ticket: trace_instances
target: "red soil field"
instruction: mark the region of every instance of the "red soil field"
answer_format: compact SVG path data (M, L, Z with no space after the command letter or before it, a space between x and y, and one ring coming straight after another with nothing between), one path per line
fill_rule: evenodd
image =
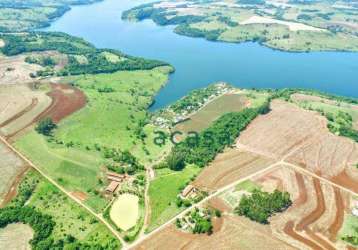
M302 174L295 172L295 175L297 183L299 190L299 195L298 199L295 200L293 206L296 207L300 206L301 205L306 203L308 199L306 185L305 187L304 180Z
M349 189L354 191L354 192L358 193L358 181L354 179L350 176L348 175L346 171L342 171L341 173L337 175L330 179L334 182Z
M64 118L84 107L86 104L86 97L82 91L69 85L59 84L51 84L52 90L48 95L54 100L51 105L45 112L40 115L39 119L46 117L50 117L56 124Z
M284 232L288 235L294 239L301 242L310 247L313 249L318 250L324 250L323 248L314 242L303 237L299 234L295 232L293 228L294 228L294 222L292 221L288 221L286 224L285 229L284 227Z
M330 234L330 239L331 241L335 241L338 233L343 224L344 218L344 212L345 206L341 193L339 189L335 187L334 189L335 199L337 209L337 213L334 221L331 225L328 230Z
M213 197L215 198L210 199L208 203L209 206L215 209L217 209L221 211L222 212L232 212L232 208L224 201L221 198L217 197Z
M7 138L12 138L20 133L24 132L28 127L44 118L50 117L55 123L61 122L61 120L82 108L86 105L86 97L82 91L69 85L61 84L54 84L54 83L50 85L52 89L47 95L52 98L52 102L50 106L40 114L33 118L32 122L20 130L7 136ZM15 120L19 117L25 113L30 111L32 109L27 109L13 116L10 120Z
M71 192L72 195L79 200L83 202L87 200L88 197L86 196L88 195L82 192L78 191L76 192Z
M314 211L307 216L302 219L296 226L296 230L301 231L305 229L311 224L317 220L322 216L326 209L325 204L324 196L322 190L320 182L318 179L314 178L313 181L316 194L317 201L317 205Z

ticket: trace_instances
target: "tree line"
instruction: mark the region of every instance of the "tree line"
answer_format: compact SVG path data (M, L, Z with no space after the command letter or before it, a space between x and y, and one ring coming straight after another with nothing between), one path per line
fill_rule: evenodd
M233 144L238 136L240 135L240 132L246 128L248 124L260 114L266 114L269 110L270 102L266 102L257 108L246 108L239 112L233 112L225 114L215 121L211 126L200 133L195 137L188 137L183 141L175 146L172 150L171 154L166 158L163 164L173 170L180 170L187 164L194 164L200 167L204 167L213 160L219 153L223 152L224 148Z

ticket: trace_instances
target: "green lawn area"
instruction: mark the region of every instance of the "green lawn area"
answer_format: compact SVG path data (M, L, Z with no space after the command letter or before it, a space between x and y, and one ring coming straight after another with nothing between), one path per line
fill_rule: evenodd
M141 129L140 123L146 120L146 111L151 102L152 98L155 94L167 81L170 67L160 67L152 70L142 71L121 71L111 74L104 74L80 76L75 79L74 84L82 90L88 98L88 103L86 107L60 123L55 135L57 139L67 143L71 142L81 147L87 146L91 148L95 146L120 148L122 150L129 150L141 142L136 138L139 127ZM98 90L106 88L111 90L106 93ZM148 151L152 148L148 146Z
M175 203L177 195L180 193L179 189L189 181L195 174L199 173L201 169L195 166L187 166L184 170L180 171L174 171L167 169L161 169L156 171L157 177L151 182L150 186L149 191L151 214L149 228L148 226L147 231L151 231L165 222L174 216L182 210L182 208L178 208Z
M261 189L261 187L252 181L251 180L248 180L244 181L240 183L235 187L235 191L239 191L244 190L251 193L252 192L256 189Z
M44 173L48 175L69 191L81 191L87 193L89 197L86 202L94 209L97 211L101 210L107 203L106 199L101 198L93 193L95 189L100 188L98 180L102 159L98 153L88 152L78 149L54 145L53 143L48 143L44 137L33 131L25 135L16 142L15 146L22 152L36 165L41 168Z
M24 183L34 180L36 180L38 183L27 205L35 208L42 213L50 215L56 224L52 233L51 237L56 241L61 239L65 239L66 235L71 235L83 243L94 244L99 244L110 248L107 249L113 249L116 245L117 247L121 244L114 237L110 231L93 216L86 211L51 184L42 177L36 171L30 171L25 178Z

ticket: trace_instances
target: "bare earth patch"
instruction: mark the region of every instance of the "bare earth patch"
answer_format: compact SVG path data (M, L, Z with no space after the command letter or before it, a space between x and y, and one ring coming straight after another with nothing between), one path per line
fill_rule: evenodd
M345 244L337 239L338 230L342 227L345 211L350 208L352 198L350 194L324 183L317 179L300 173L285 166L283 166L263 176L259 177L256 181L262 186L271 179L263 177L274 177L281 180L283 189L290 193L293 204L288 210L283 213L273 217L270 222L271 228L275 236L288 243L295 246L300 249L341 249L345 247Z
M139 213L139 200L138 196L130 194L121 194L116 200L113 204L111 208L110 215L111 220L121 229L125 231L129 230L130 228L134 227L138 219Z
M358 162L358 144L348 138L337 136L328 131L326 118L315 112L304 110L293 104L277 100L272 102L271 107L272 111L268 114L255 119L241 135L238 141L238 146L243 145L247 148L261 154L273 155L277 160L281 159L299 166L328 179L332 179L337 183L348 188L350 183L358 182L358 174L351 171L346 170ZM338 176L345 174L345 178L334 179Z
M21 174L26 168L25 163L5 145L1 141L0 143L0 198L0 207L6 199L8 193L12 191L11 188L17 188L12 186L15 183L17 176Z
M2 229L0 229L0 249L12 249L31 250L31 246L30 246L29 242L33 237L33 231L30 226L22 224L11 224L6 227Z
M0 56L0 81L1 85L16 84L20 84L29 83L33 81L34 79L30 77L30 73L35 73L43 68L36 64L29 64L25 62L25 55L21 55L17 56L10 57Z
M238 149L228 149L223 153L218 155L214 161L210 165L203 169L203 170L193 183L196 186L202 189L213 191L232 183L239 179L263 169L267 168L271 164L274 162L273 160L268 158Z
M292 31L301 31L299 30L310 31L323 32L326 30L318 28L306 25L301 23L284 21L270 18L266 17L258 16L253 16L248 19L240 23L241 25L256 24L278 24L286 26Z
M173 249L256 249L289 250L294 248L273 237L268 226L264 226L233 215L224 215L222 223L218 231L216 231L214 227L214 232L211 236L185 233L176 229L175 226L171 225L158 232L134 249L164 249L168 250Z
M0 40L0 48L4 47L5 46L5 42L1 39Z
M0 84L0 132L5 136L10 136L14 134L28 126L34 122L34 119L47 109L51 103L51 99L42 91L35 91L31 89L25 85L11 85L1 86Z

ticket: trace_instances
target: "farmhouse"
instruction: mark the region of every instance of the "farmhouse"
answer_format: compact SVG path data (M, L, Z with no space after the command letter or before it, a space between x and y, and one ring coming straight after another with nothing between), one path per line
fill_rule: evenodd
M114 193L117 189L120 183L115 181L112 181L108 186L106 189L106 192L109 193Z
M123 175L112 172L107 172L107 179L111 181L119 182L123 182L127 177L126 175Z
M183 198L191 198L196 195L196 194L198 190L197 188L192 185L189 184L182 192L181 195Z

